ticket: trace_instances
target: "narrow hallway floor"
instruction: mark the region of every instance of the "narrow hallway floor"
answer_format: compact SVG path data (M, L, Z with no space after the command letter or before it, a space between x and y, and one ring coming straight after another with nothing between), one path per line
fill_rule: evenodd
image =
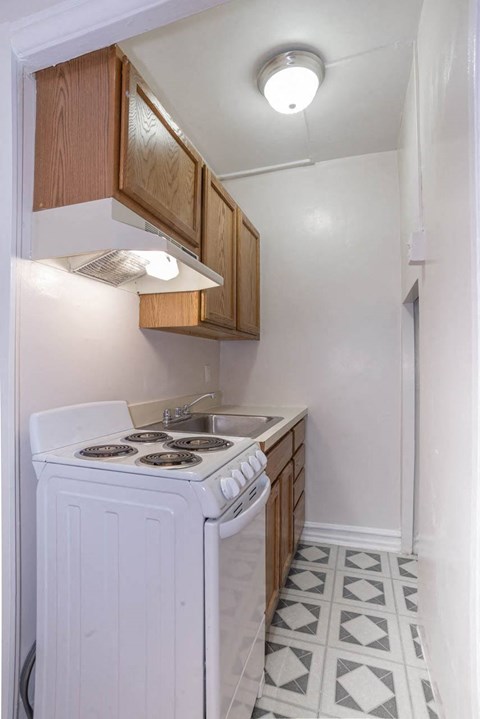
M386 719L438 719L417 625L417 562L415 557L371 550L363 550L301 541L299 545L266 639L266 679L264 691L253 712L252 719L287 719L380 717Z

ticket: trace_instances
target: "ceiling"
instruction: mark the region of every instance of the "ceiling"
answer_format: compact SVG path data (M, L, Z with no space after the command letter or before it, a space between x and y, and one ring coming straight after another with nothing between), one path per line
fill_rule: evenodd
M306 160L316 162L342 157L396 149L398 134L422 0L250 0L232 0L225 4L122 43L123 49L156 92L166 108L218 174L224 175ZM263 63L277 52L292 48L312 49L320 54L327 65L326 78L311 106L304 112L293 115L282 115L275 112L257 90L255 77Z

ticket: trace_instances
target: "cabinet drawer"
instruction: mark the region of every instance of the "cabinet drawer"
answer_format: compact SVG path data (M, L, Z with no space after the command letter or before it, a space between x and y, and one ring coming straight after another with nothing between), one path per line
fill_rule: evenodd
M294 553L297 546L299 540L302 533L305 521L305 492L303 492L300 497L294 510Z
M293 458L294 466L294 477L296 478L305 465L305 446L306 445L302 444L295 453Z
M296 506L300 497L304 491L305 487L305 470L304 467L296 478L293 487L293 506Z
M293 429L293 451L295 452L300 446L300 445L304 443L305 437L305 420L301 420Z
M272 449L267 452L267 460L268 460L266 472L272 483L281 472L281 471L292 457L293 452L292 433L288 432L283 439L278 442Z

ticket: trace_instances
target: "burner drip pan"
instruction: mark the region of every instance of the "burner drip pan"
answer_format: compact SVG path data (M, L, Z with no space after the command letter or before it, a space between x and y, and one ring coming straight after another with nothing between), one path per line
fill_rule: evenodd
M142 431L140 432L133 433L123 438L125 441L135 443L142 443L146 444L151 443L163 442L171 439L170 435L163 432L155 431Z
M118 444L112 444L110 445L99 445L87 447L81 450L76 455L85 459L98 459L129 456L138 452L138 450L128 445Z
M181 452L162 452L149 454L144 456L137 460L137 464L141 463L146 465L159 467L167 469L175 469L194 466L201 463L202 459L189 452L185 451Z
M172 440L166 443L165 446L171 449L178 450L186 450L198 452L209 451L217 451L229 448L233 446L233 442L214 436L199 436L197 437L186 437Z

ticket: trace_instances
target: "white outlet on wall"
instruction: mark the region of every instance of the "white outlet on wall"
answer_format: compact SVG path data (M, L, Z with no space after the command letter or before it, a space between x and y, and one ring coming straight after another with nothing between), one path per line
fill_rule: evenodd
M209 384L211 381L211 369L210 365L204 365L204 380L205 384Z

